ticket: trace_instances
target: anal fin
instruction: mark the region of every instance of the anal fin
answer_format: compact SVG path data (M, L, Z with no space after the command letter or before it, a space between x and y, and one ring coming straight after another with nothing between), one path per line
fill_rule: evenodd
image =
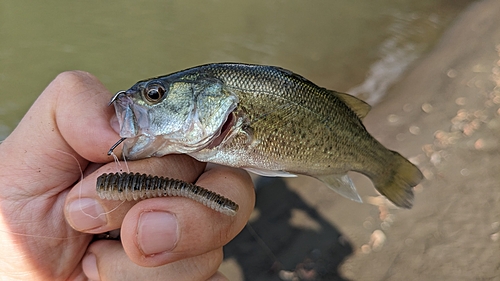
M362 200L355 187L350 177L346 174L332 174L334 175L317 176L317 178L322 181L331 189L343 196L354 201L361 203Z
M297 177L297 175L285 171L277 170L270 170L262 169L251 167L244 167L242 168L248 171L262 176L273 177Z

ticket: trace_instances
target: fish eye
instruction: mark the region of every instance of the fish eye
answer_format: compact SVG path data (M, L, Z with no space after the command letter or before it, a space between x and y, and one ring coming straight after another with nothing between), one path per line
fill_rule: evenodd
M155 84L148 86L145 90L145 98L150 102L157 102L164 96L165 92L166 92L164 87L160 85L156 84Z

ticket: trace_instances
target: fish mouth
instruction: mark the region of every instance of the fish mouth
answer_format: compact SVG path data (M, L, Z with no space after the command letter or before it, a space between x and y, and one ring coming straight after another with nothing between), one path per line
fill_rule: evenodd
M120 138L114 145L113 144L106 155L112 155L117 147L123 142L122 155L124 159L132 160L146 158L150 157L155 156L156 152L155 147L155 142L163 142L163 141L153 137L153 138L149 137L145 138L144 136L139 136L132 138L124 138L126 137Z
M125 138L133 138L138 136L140 131L144 128L148 128L150 123L148 116L147 109L143 108L139 106L135 105L130 93L125 91L120 91L112 98L109 104L113 104L115 109L116 116L119 124L120 129L119 133L120 137Z
M125 158L130 159L151 154L153 153L146 148L150 147L157 139L153 136L145 136L142 128L148 128L149 124L147 110L135 105L133 100L129 91L118 91L112 98L108 104L114 106L119 128L119 134L121 139L110 148L107 155L111 155L113 151L119 144L123 143L122 153Z
M220 145L229 133L233 127L235 120L234 113L230 112L232 113L229 113L227 118L226 120L221 127L220 132L219 130L219 135L210 142L206 148L211 149L216 147Z
M126 159L133 160L146 158L156 156L162 156L165 154L158 154L158 150L162 148L165 144L164 138L159 138L151 136L140 135L132 138L128 138L122 143L124 143L122 151L123 157Z

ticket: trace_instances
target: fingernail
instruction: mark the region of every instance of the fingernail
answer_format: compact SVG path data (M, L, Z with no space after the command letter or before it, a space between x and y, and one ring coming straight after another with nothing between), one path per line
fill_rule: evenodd
M69 220L71 225L78 230L88 230L100 227L106 225L107 221L104 209L96 200L89 198L82 198L74 201L69 204L68 209Z
M82 268L84 273L88 279L93 281L96 280L96 281L101 279L100 278L97 265L97 261L96 257L93 253L89 253L83 258L82 263Z
M156 211L157 212L145 212L141 214L139 219L137 233L138 244L140 249L144 255L152 255L168 251L174 249L178 240L178 225L176 217L172 213Z

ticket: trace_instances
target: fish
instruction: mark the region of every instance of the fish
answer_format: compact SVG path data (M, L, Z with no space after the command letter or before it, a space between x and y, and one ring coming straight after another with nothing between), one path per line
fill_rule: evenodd
M413 164L397 152L387 149L367 131L362 121L371 109L370 105L353 96L321 87L294 72L274 66L233 63L214 63L198 66L166 75L139 81L128 90L116 92L109 103L114 105L121 139L110 151L123 140L122 155L127 159L140 159L150 157L159 157L169 154L186 154L200 161L241 168L263 176L294 177L299 174L316 178L341 195L358 202L362 200L347 172L352 171L365 175L372 181L376 190L397 206L403 208L411 208L414 200L413 188L424 178L421 171Z

